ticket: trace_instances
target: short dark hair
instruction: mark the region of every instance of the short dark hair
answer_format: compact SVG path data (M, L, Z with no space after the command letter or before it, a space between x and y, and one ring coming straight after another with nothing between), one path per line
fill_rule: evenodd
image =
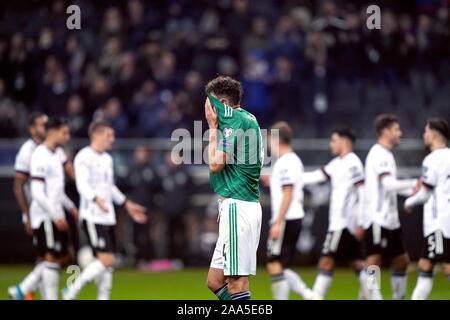
M205 87L205 92L211 94L211 93L220 98L223 97L228 99L233 106L239 106L243 95L243 90L242 86L240 82L231 78L227 76L219 76L209 82Z
M92 137L93 133L94 133L104 128L112 128L111 124L104 120L96 120L90 123L88 130L89 136Z
M341 137L346 138L352 142L353 144L356 140L356 137L354 131L348 128L335 128L332 133L336 133L337 135Z
M41 117L44 116L46 116L46 114L40 111L32 111L28 117L27 121L28 123L28 127L32 127L36 125L36 120Z
M68 124L68 120L62 117L50 117L48 121L46 122L45 127L46 131L53 130L57 130L61 128L63 126L67 126Z
M280 141L284 144L289 145L291 141L293 133L292 134L292 130L288 123L283 121L282 121L275 123L271 128L271 130L278 130L279 132L279 137Z
M447 140L449 140L450 138L450 130L448 122L443 118L432 118L428 119L427 124L428 125L430 129L437 131Z
M379 137L384 129L387 128L391 128L394 123L398 123L399 122L397 116L393 114L379 114L381 115L376 116L374 122L374 127Z

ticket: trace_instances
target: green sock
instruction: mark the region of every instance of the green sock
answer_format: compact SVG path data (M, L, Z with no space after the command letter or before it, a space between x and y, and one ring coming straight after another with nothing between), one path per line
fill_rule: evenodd
M228 289L228 283L226 283L226 284L214 292L214 293L218 298L220 300L232 300L229 294Z

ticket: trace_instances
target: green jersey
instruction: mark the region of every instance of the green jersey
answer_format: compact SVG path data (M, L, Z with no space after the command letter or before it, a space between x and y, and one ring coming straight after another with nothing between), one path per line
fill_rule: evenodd
M218 117L218 145L217 149L225 152L230 155L230 159L222 170L218 173L214 174L210 173L210 187L217 193L225 197L241 200L255 202L259 202L259 181L263 160L264 153L260 128L256 118L250 113L242 109L237 110L225 105L213 96L208 94L211 105L216 110Z

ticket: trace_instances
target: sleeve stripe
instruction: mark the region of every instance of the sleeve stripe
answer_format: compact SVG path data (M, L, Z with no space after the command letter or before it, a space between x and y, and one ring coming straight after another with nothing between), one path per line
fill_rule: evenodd
M45 178L39 177L31 177L32 180L38 180L44 182L45 182Z
M20 170L15 170L15 172L24 174L28 176L29 176L29 172L24 171Z
M390 175L390 172L383 172L379 174L379 179L382 179L384 176L389 175Z
M434 189L434 186L431 185L424 182L421 183L427 188L430 189Z
M324 168L322 168L320 169L325 176L326 176L327 180L330 180L330 177L326 172Z
M282 184L282 187L294 186L293 185L292 183L288 183L286 184Z
M361 184L364 184L365 180L363 179L361 180L360 180L354 183L354 186L357 186Z

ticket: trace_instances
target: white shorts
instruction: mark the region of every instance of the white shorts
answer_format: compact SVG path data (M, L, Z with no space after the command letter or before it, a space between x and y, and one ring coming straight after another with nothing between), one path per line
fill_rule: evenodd
M262 211L260 203L227 198L223 201L219 201L219 235L212 259L210 268L223 269L225 276L248 275L256 275L256 270L257 250L259 243L261 227Z

